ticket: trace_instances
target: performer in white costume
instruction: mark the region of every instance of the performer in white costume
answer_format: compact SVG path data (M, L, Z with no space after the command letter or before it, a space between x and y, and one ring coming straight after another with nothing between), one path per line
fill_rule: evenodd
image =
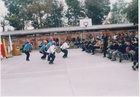
M61 47L60 47L62 52L64 53L63 58L67 58L68 54L68 50L67 50L69 47L67 39L62 45Z

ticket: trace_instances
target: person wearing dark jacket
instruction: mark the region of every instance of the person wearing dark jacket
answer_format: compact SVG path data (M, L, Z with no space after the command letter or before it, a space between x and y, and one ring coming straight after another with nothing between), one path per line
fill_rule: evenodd
M111 44L108 50L108 56L109 54L108 58L111 59L112 59L112 53L117 50L118 46L119 45L115 42L113 42L112 45Z
M83 51L85 51L87 47L88 41L87 39L83 41L82 50Z
M135 50L138 46L138 40L134 40L136 41L132 41L131 46L131 50L128 52L130 56L132 62L134 59Z
M107 34L103 34L103 38L102 36L103 42L103 57L106 57L107 50L108 42L108 38Z
M119 41L117 50L112 53L112 61L115 61L117 56L119 56L121 59L122 55L122 54L126 53L125 48L126 48L124 44L123 45L121 41L120 43Z
M137 48L136 46L135 51L133 63L132 69L135 70L139 68L139 57L138 52L139 54L138 50L138 46Z
M91 41L89 39L86 45L86 50L85 48L86 52L90 53Z

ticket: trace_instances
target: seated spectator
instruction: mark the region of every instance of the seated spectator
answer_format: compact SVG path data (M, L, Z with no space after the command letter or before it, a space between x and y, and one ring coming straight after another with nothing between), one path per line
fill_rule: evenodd
M126 52L130 58L131 54L130 53L132 50L132 43L131 45L130 41L126 41Z
M89 39L86 45L86 52L90 53L91 43L91 41Z
M118 45L115 41L113 42L112 43L108 49L107 51L108 53L108 58L111 59L112 59L112 54L116 49L117 51Z
M86 47L86 46L88 42L89 41L85 40L84 39L82 47L82 51L85 51Z
M92 48L91 46L92 50L92 54L96 53L94 52L95 50L96 49L98 48L101 49L102 44L100 39L99 38L95 38L97 39L93 42L95 43L92 43Z
M121 41L120 43L119 41L117 50L112 53L112 61L115 61L117 56L120 56L118 57L122 58L122 54L124 54L126 52L125 49L126 48L124 44L123 45Z
M135 40L132 40L131 46L131 50L127 53L130 55L131 61L133 61L135 52L135 50L138 46L138 39L133 39Z

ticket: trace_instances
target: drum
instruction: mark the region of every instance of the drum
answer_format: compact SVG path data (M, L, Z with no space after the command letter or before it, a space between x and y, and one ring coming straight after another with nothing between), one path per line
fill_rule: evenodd
M60 53L61 52L61 48L59 47L57 47L56 50L57 53Z
M70 44L70 48L74 48L75 45L72 41Z

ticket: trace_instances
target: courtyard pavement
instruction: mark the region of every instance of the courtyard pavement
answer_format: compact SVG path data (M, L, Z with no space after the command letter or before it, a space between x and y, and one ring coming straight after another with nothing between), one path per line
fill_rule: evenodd
M68 49L69 53L68 58L64 59L62 57L63 53L56 53L56 58L54 62L54 64L50 65L47 60L42 60L40 59L41 55L37 50L35 50L31 52L30 61L26 61L25 59L25 55L23 52L22 54L17 56L13 56L12 58L4 59L1 62L1 96L139 96L139 70L135 71L132 70L132 62L128 60L128 61L124 60L121 64L118 60L116 61L112 61L107 58L103 58L102 54L98 53L94 55L89 54L85 52L82 52L81 49Z

